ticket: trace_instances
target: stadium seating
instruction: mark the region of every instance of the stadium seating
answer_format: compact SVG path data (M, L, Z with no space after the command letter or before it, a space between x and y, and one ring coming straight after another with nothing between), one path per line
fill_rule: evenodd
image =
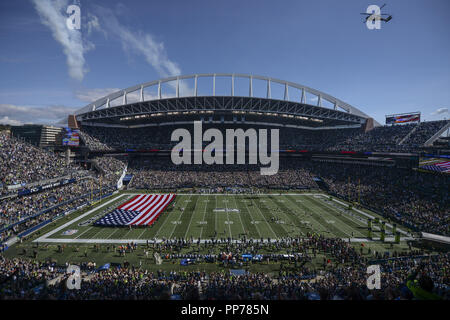
M333 129L311 130L288 128L280 129L280 147L284 149L305 149L315 151L341 151L345 150L358 151L403 152L419 152L424 142L448 122L447 120L424 122L418 124L411 124L377 127L366 133L359 129ZM87 126L82 129L81 139L92 150L108 150L115 149L119 150L134 149L171 149L176 143L169 140L175 127L171 126L143 127L131 129L127 128L97 127ZM210 126L223 130L227 128L244 128L249 127L243 124L223 125L213 125L204 123L205 130ZM191 131L193 126L177 126L176 128L182 127ZM276 128L252 125L251 128Z

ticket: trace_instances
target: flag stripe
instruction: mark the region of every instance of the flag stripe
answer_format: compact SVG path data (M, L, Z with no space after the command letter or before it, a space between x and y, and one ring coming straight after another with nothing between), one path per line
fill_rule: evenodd
M164 204L170 196L171 195L164 195L156 205L155 207L148 211L146 215L138 222L135 224L140 225L146 225L150 220L152 216L160 211Z
M175 195L170 195L169 199L166 202L160 210L155 214L153 216L149 222L147 222L147 225L152 225L158 217L167 207L172 201L174 199Z
M120 206L119 205L118 209L122 209L122 208L138 198L140 196L138 195L135 196L130 199L130 200L124 203Z
M140 213L140 215L139 215L129 223L127 224L133 224L131 225L137 224L143 219L144 219L148 210L148 208L152 208L159 202L162 197L161 195L156 195L153 199L152 203L148 203L150 204L144 210L146 211L139 211Z
M126 210L129 209L127 208L134 204L140 201L144 195L139 195L132 201L127 203L122 206L121 206L117 209L121 209Z
M163 200L161 199L167 195L158 195L153 202L140 211L142 214L146 215L148 211L149 211L156 205L161 201Z
M139 210L135 210L139 207L145 202L146 202L148 198L152 196L153 195L143 195L145 196L141 198L140 201L131 206L126 209L128 210L137 211Z
M135 211L138 211L142 213L146 208L154 202L157 197L158 196L152 195L146 199L142 204L135 209Z
M435 165L440 167L449 168L450 168L450 162L442 162L440 163L436 163Z

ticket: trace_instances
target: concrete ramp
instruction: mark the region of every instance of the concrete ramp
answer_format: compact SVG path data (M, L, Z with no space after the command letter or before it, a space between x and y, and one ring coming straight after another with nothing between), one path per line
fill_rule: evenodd
M424 146L431 146L433 143L435 141L447 130L450 128L450 121L448 121L446 125L445 125L438 131L429 139L424 143Z

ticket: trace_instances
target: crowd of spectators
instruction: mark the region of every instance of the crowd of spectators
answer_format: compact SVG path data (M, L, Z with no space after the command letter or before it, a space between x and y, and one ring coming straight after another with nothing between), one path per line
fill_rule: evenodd
M113 184L117 182L126 167L127 160L122 158L118 158L109 156L105 156L101 157L96 157L91 160L100 168L102 174L102 178L109 184Z
M90 191L91 179L84 179L74 183L68 184L64 186L44 191L29 195L21 196L9 199L0 203L0 229L36 214L37 213L51 207L86 193Z
M344 138L335 145L327 148L328 151L336 151L347 150L356 151L395 152L408 150L409 146L399 146L400 141L418 124L404 124L406 125L384 126L376 127L366 133L362 133Z
M416 230L446 235L450 235L450 201L448 193L450 183L449 178L445 174L439 175L417 171L392 167L385 167L361 165L352 165L335 163L315 162L309 165L311 172L320 177L325 181L331 192L336 194L340 197L353 202L359 202L375 210Z
M328 151L350 150L355 151L397 152L410 152L419 151L421 146L431 137L448 123L448 120L442 120L438 121L431 121L411 124L395 125L376 127L372 130L366 133L362 133L352 136L340 141L337 145L327 148Z
M80 136L81 140L84 144L86 146L91 150L96 151L106 151L113 150L113 148L107 144L108 142L105 135L103 135L95 136L94 134L90 134L84 131L80 131ZM102 132L102 130L97 130L93 129L97 132ZM88 131L90 130L85 130Z
M24 191L28 186L12 190L3 189L1 195L5 196L0 201L0 243L21 232L53 217L62 212L75 208L88 201L87 193L98 193L101 188L103 193L111 192L117 187L117 182L126 165L124 161L111 157L103 157L90 160L95 165L92 170L85 170L84 166L73 164L67 166L64 160L56 155L9 136L6 131L0 131L0 170L3 186L13 183L36 183L62 177L70 177L71 183L54 186L33 192L21 194L17 191Z
M448 122L448 120L442 120L410 124L394 125L376 127L372 130L365 132L360 128L354 128L311 130L284 127L280 129L280 148L285 149L304 149L312 151L366 151L389 152L417 152L423 144L428 139ZM172 126L166 125L164 126L153 126L134 128L97 127L87 126L82 129L82 138L87 146L92 150L108 150L115 149L119 150L134 149L162 149L171 150L176 143L171 141L171 133L178 128L184 128L192 133L193 125L184 125ZM203 130L210 128L219 128L223 133L227 129L248 128L246 124L230 124L224 125L203 123ZM273 129L277 127L266 127L252 124L251 128L258 129L264 128Z
M10 135L9 131L0 131L0 181L4 189L7 185L12 185L35 182L42 180L56 178L70 174L75 170L80 168L76 165L67 166L64 159L54 153L44 150L22 141ZM7 192L0 187L0 194Z
M59 266L51 262L39 262L21 258L9 259L0 257L0 298L8 299L113 300L159 300L170 299L203 300L376 300L450 299L450 277L449 273L450 257L448 253L431 255L413 251L387 258L380 253L362 247L358 250L343 240L312 235L302 239L280 239L271 243L248 241L237 243L218 244L214 241L203 245L208 251L214 253L223 264L223 270L218 272L190 271L150 271L140 266L123 263L123 267L113 267L100 271L84 265L82 276L81 290L69 290L66 285L69 274L65 270L69 263ZM256 273L246 272L242 275L229 275L225 260L236 259L241 264L246 263L240 258L242 252L259 252L261 249L270 252L294 252L299 253L288 263L281 264L277 273ZM148 245L134 246L133 250L148 252L152 250L162 256L168 256L167 252L176 252L181 247L196 247L194 242L180 240L154 245L151 250ZM381 289L367 289L367 267L374 258L381 267ZM279 255L265 254L263 260L255 263L269 263L277 259ZM324 255L323 263L319 265L310 264L308 258L314 258L319 255ZM169 259L178 259L173 253Z
M412 148L417 148L422 145L449 122L450 120L441 120L439 121L422 122L412 134L405 140L403 144L410 146Z
M218 165L214 166L202 165L175 165L169 161L153 159L136 159L130 163L128 173L133 174L133 178L129 186L130 188L143 189L172 189L188 187L220 187L233 186L263 188L313 188L317 187L312 178L309 172L300 167L294 162L280 160L280 167L278 173L270 176L261 175L259 166L253 165Z

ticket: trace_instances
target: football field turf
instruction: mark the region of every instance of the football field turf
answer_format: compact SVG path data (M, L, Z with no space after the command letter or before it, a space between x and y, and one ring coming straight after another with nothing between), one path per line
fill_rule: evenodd
M124 243L132 241L143 244L147 241L178 238L208 240L214 238L240 240L244 235L248 239L276 239L288 237L304 237L308 234L315 233L330 237L349 239L353 241L368 241L367 218L381 217L367 210L353 208L349 210L346 203L342 200L320 193L242 194L177 194L176 198L166 209L152 226L134 227L104 227L92 225L96 220L130 199L138 193L122 193L109 198L93 208L81 214L74 213L44 228L35 242L68 243ZM386 240L393 240L392 225L386 222ZM372 236L376 239L380 236L378 224L374 224ZM403 240L407 234L403 227L399 227Z

